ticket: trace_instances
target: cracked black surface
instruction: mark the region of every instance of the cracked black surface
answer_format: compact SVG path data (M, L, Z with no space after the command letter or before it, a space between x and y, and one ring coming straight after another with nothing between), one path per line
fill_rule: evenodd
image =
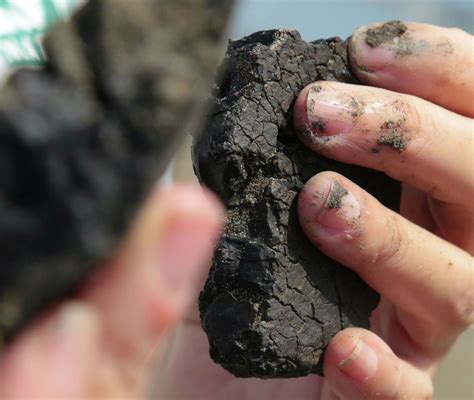
M292 127L292 107L300 91L308 84L318 80L329 80L357 83L348 67L346 43L337 38L308 43L302 40L296 31L263 31L231 43L221 69L222 77L215 89L214 108L201 135L194 140L193 153L195 171L201 182L215 191L228 207L228 225L214 256L213 264L199 302L201 321L209 340L211 358L238 377L280 378L322 373L322 355L330 339L341 329L351 326L368 327L370 315L380 297L352 272L327 257L310 244L300 229L295 209L297 196L304 183L319 171L336 170L368 190L391 208L397 209L400 190L399 184L378 172L342 164L315 154L299 142Z
M224 52L221 43L233 0L91 0L67 23L58 24L45 40L48 63L40 71L22 70L12 76L0 94L0 347L49 304L71 294L103 261L113 254L132 218L146 195L165 168L184 135L191 129L200 129L212 76Z

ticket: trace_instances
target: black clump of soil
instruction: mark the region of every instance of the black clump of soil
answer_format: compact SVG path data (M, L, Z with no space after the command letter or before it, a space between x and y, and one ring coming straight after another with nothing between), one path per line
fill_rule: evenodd
M296 212L297 196L304 183L317 173L326 170L338 171L368 190L389 207L397 210L401 188L398 183L377 172L336 162L315 154L300 143L292 127L292 111L295 100L305 86L317 80L326 80L357 83L348 66L346 42L336 38L306 43L296 31L272 30L256 33L230 44L221 71L221 79L215 89L213 110L201 135L196 137L193 148L193 160L196 173L202 183L214 190L229 209L227 229L215 253L211 270L199 301L201 321L209 340L211 358L236 376L268 378L293 377L322 372L322 355L327 344L338 331L350 326L369 327L369 315L378 303L380 297L353 272L327 257L313 246L300 229ZM335 208L346 193L340 190L334 201Z
M91 0L67 23L60 23L45 40L48 64L41 71L23 70L14 75L0 93L0 343L10 339L29 321L51 303L69 294L103 261L114 251L144 197L166 166L180 140L188 129L199 129L212 76L223 54L221 43L233 0Z

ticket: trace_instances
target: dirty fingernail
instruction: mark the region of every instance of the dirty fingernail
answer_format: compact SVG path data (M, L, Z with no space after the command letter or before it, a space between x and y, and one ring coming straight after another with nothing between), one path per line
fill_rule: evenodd
M342 341L332 350L340 360L337 365L337 366L342 373L352 379L358 382L364 381L375 375L378 365L378 358L376 352L360 338L349 338L348 340Z
M390 21L383 24L375 24L362 27L356 30L350 41L349 48L350 56L352 64L356 71L369 74L374 73L378 70L390 65L395 59L413 54L418 54L424 51L427 47L427 43L422 40L417 40L413 32L409 31L407 25L400 21Z
M337 240L352 241L357 233L357 228L361 213L361 207L359 201L354 194L347 189L340 181L321 177L317 175L314 182L308 182L308 188L311 188L309 193L305 194L305 198L300 207L301 214L306 216L304 229L317 240Z
M354 120L361 112L363 105L352 96L349 95L339 83L326 83L323 85L316 84L310 87L307 96L306 108L307 116L307 128L314 136L335 135L348 132L354 125Z

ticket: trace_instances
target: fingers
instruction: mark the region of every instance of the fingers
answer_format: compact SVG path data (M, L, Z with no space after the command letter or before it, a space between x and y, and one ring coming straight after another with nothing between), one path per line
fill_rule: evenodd
M324 371L326 382L338 398L350 400L385 399L431 399L433 390L430 378L424 373L397 357L385 343L373 333L359 328L350 328L340 332L335 336L326 349L324 361Z
M412 338L420 347L433 355L443 353L451 344L452 338L474 321L474 295L472 291L472 275L473 261L470 255L436 236L424 230L383 206L374 198L350 181L336 173L325 172L317 175L308 182L299 197L298 210L300 221L303 229L311 241L332 258L353 269L372 287L389 300L425 323L425 327L437 333L432 340L428 340L426 330L419 330L419 335Z
M394 93L381 89L331 82L318 82L304 89L296 102L294 115L295 127L304 143L313 149L331 158L347 163L359 165L382 171L394 178L409 184L427 193L441 201L471 206L474 195L473 156L473 120L458 115L415 97Z
M376 24L359 28L352 36L349 47L350 60L354 71L362 82L396 91L415 95L467 116L474 116L474 105L472 98L474 91L474 54L473 50L474 40L473 36L458 29L451 29L417 23L403 23L399 21L393 21L383 24Z
M423 192L407 184L404 184L401 196L400 210L400 214L419 226L439 236L440 236L438 229L429 209L428 202L428 196Z
M73 399L86 398L87 394L85 391L90 372L95 369L99 351L100 323L98 316L93 308L81 302L74 302L65 305L54 312L38 321L3 353L0 362L0 398L7 400L38 399Z
M129 237L117 257L87 285L80 297L95 305L104 323L104 331L103 355L106 359L106 366L96 373L94 393L110 396L132 397L142 395L139 390L145 388L149 370L154 361L159 339L183 317L191 301L195 298L203 283L222 222L223 212L216 199L202 192L200 187L187 186L158 190L150 199L137 219Z

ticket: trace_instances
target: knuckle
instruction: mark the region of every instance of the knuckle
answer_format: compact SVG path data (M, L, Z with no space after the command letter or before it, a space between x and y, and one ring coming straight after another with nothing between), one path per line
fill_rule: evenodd
M474 292L470 284L469 286L458 298L457 296L451 300L450 305L449 315L451 315L454 322L459 327L464 330L465 329L474 323Z
M424 100L411 96L406 96L403 101L404 105L402 118L404 118L407 124L406 129L408 132L411 139L419 138L428 134L432 129L426 129L427 126L431 127L435 121L431 119L431 113L422 112L431 106ZM426 143L424 140L422 143Z
M406 233L406 228L405 228L402 220L395 214L390 212L386 218L384 233L375 258L373 262L377 264L385 264L398 262L403 256L407 244Z
M428 137L436 125L436 120L432 112L429 112L432 106L429 102L411 95L401 94L397 94L391 103L393 116L396 120L394 132L402 134L406 148L402 149L409 151L411 157L416 156L418 153L423 151L429 140Z

